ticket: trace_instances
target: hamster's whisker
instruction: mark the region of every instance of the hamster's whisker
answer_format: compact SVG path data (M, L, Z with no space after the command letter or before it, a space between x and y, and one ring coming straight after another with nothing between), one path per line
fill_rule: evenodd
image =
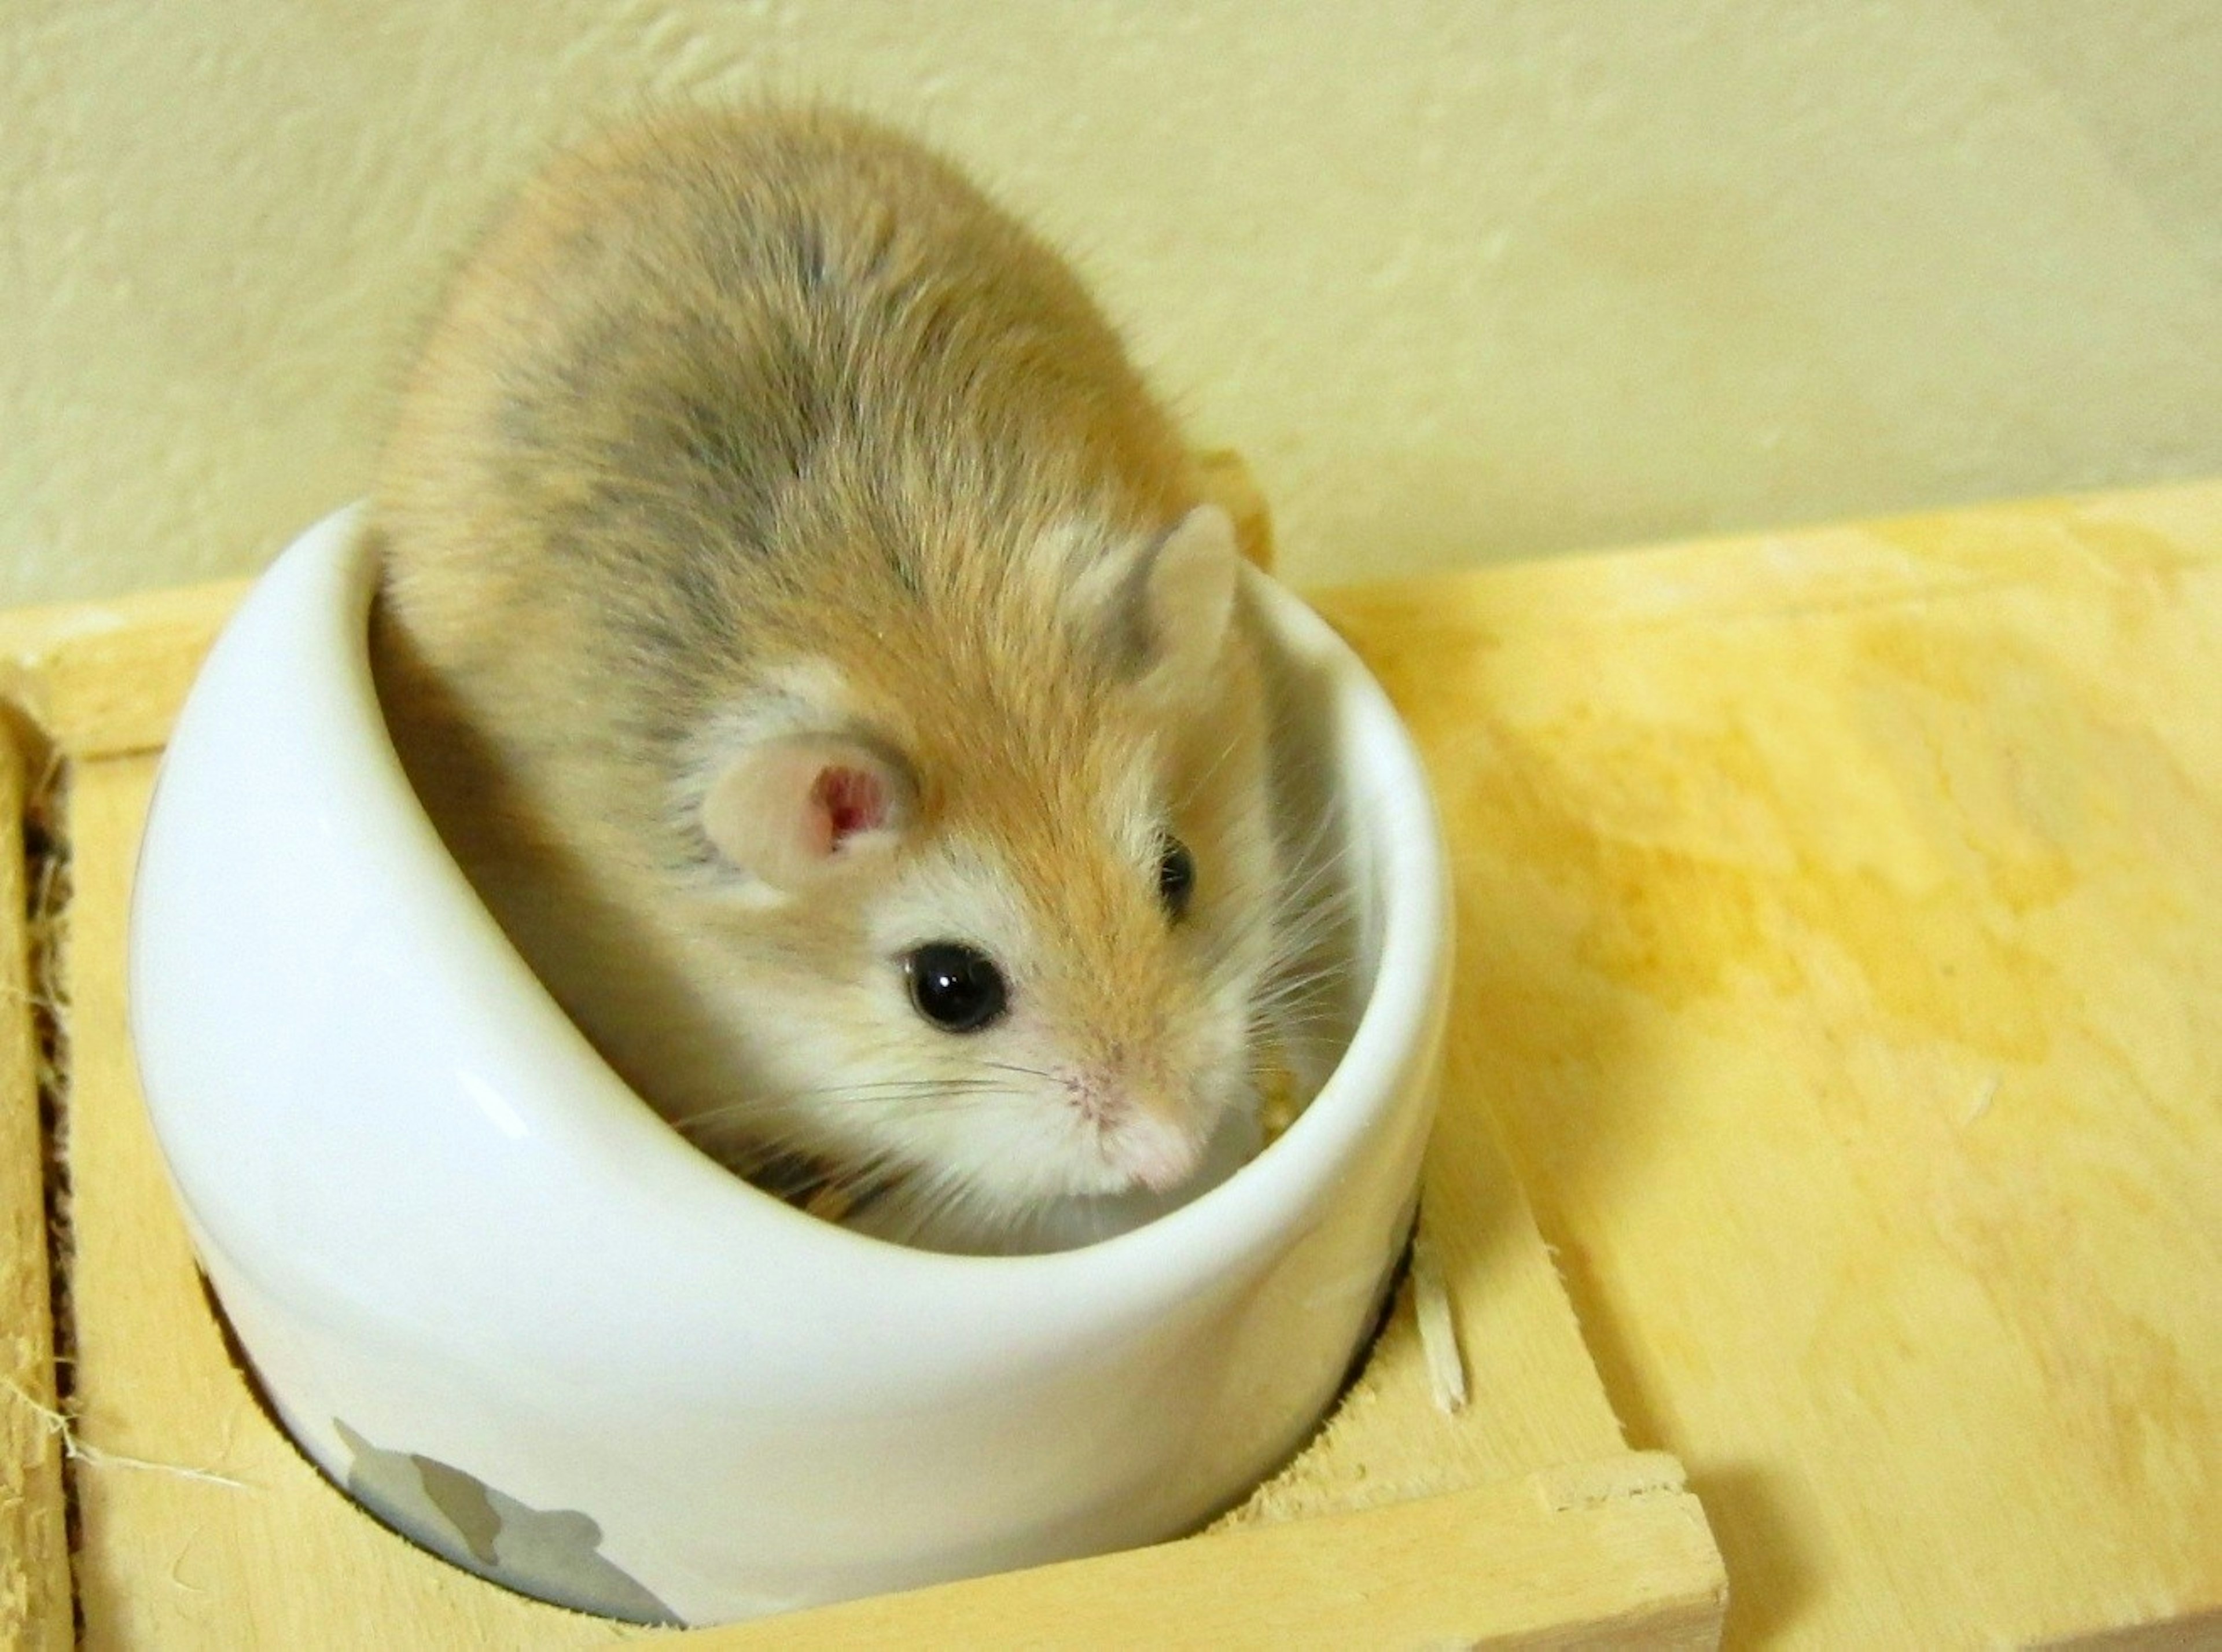
M813 1097L828 1095L853 1096L910 1093L955 1093L987 1089L1002 1090L1009 1088L997 1080L952 1078L874 1081L813 1087L787 1092L794 1097Z
M1301 864L1293 868L1277 892L1276 908L1285 914L1300 914L1318 904L1341 905L1350 899L1346 873L1348 853L1339 851L1335 855L1308 865Z
M901 1226L888 1235L903 1243L916 1243L920 1234L938 1225L953 1209L963 1191L945 1170L935 1169L907 1179L894 1196L899 1202L894 1208L902 1219Z
M1291 1015L1297 1013L1315 1014L1326 1018L1333 1014L1329 989L1340 982L1340 971L1321 970L1268 983L1250 1000L1252 1020L1267 1016L1284 1025Z
M692 1134L699 1131L725 1126L738 1121L756 1105L750 1102L742 1102L688 1115L671 1121L673 1127L683 1134Z
M981 1062L981 1065L998 1071L1016 1074L1051 1083L1056 1082L1052 1075L1041 1069L1026 1065L991 1060Z
M918 1114L938 1110L953 1110L984 1100L1024 1100L1026 1092L1010 1090L970 1090L944 1094L929 1090L913 1095L851 1096L837 1090L823 1091L809 1098L814 1102L886 1109L889 1111Z
M1186 810L1203 791L1240 746L1241 735L1239 731L1231 736L1202 771L1183 789L1174 807L1176 813Z
M1309 1040L1318 1036L1341 1030L1345 1023L1340 1017L1322 1014L1271 1015L1250 1021L1248 1030L1252 1045L1262 1050L1265 1046L1296 1040Z
M1296 958L1344 936L1352 920L1351 901L1339 893L1321 895L1309 902L1301 910L1280 915L1280 921L1274 926L1271 954L1277 963Z
M1254 1003L1265 1006L1276 1006L1311 997L1321 989L1342 978L1343 971L1338 967L1322 966L1306 970L1284 971L1263 981L1251 1000Z

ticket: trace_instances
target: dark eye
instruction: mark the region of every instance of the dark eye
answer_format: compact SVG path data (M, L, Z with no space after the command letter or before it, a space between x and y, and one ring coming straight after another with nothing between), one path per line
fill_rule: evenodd
M938 1027L954 1034L978 1031L1001 1017L1007 1006L1007 992L1003 977L994 962L977 950L957 942L933 942L916 948L904 958L903 965L913 1003L921 1015Z
M1160 898L1170 915L1177 920L1184 916L1190 902L1195 880L1195 864L1189 851L1178 840L1169 836L1164 839L1158 876Z

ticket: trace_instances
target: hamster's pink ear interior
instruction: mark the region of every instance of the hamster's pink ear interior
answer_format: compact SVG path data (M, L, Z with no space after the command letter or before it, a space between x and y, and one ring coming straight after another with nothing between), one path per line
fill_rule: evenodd
M778 889L791 889L894 846L911 817L915 791L901 765L861 741L838 736L801 735L763 740L742 750L712 779L701 805L700 825L710 841L730 863Z
M1171 696L1183 694L1202 682L1218 656L1226 637L1233 607L1240 555L1233 523L1222 506L1207 502L1192 508L1151 551L1143 582L1149 653L1143 682L1150 690Z

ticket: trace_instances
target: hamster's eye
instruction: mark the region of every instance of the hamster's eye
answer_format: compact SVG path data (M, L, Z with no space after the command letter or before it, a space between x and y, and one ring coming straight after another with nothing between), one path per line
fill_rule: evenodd
M1192 895L1196 873L1192 854L1178 839L1167 835L1164 839L1158 877L1160 899L1171 918L1177 921L1186 914Z
M922 1017L945 1031L960 1034L981 1030L1000 1018L1007 1008L1007 989L997 964L979 951L960 943L944 941L924 944L904 957L903 966L912 1002Z

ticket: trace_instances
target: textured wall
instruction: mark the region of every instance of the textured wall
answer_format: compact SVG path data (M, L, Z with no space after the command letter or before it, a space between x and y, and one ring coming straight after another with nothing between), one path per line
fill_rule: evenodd
M1246 449L1281 512L1290 567L1314 581L1736 525L2222 469L2222 9L2186 0L2095 6L1943 0L1275 3L835 3L835 0L546 0L480 7L446 1L0 1L0 605L184 581L255 568L291 531L361 487L396 365L446 266L504 188L550 142L647 101L772 90L835 94L924 129L1070 247L1202 437Z

